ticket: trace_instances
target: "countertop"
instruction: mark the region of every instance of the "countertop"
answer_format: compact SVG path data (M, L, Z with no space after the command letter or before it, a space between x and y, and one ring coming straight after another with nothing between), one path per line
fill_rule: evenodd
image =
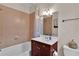
M52 35L50 40L48 36L42 36L40 37L33 38L31 39L42 43L44 43L50 45L52 45L56 43L57 41L57 37L53 37Z

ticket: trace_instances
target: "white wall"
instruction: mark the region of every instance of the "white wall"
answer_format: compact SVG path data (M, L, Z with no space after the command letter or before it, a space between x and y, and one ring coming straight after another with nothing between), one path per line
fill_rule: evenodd
M57 8L58 7L59 16L58 23L59 28L58 29L58 35L59 39L58 44L59 55L62 55L63 51L62 53L62 48L61 47L65 44L66 44L73 39L78 43L79 41L79 20L74 20L70 21L62 22L63 19L68 19L79 18L79 4L58 4Z
M56 13L53 13L52 24L53 32L52 33L53 35L58 36L58 28L53 28L55 26L59 26L58 25L58 12L54 12ZM54 25L54 26L53 26L53 25Z
M35 26L34 31L34 37L37 37L41 35L42 33L43 35L43 17L39 17L38 15L38 11L36 9L35 16L35 21L34 28Z

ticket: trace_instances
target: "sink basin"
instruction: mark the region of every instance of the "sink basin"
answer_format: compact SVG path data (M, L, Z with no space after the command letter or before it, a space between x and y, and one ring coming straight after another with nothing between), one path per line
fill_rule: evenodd
M49 37L50 36L40 36L42 37L33 38L32 40L38 41L44 43L51 45L55 43L57 41L57 37L53 37L52 35L50 40Z

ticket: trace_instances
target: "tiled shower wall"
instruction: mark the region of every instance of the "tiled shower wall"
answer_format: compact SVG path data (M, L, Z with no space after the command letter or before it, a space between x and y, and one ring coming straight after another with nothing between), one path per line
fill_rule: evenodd
M29 28L30 30L30 25L29 14L19 11L18 11L14 9L13 9L0 5L0 48L8 47L9 46L20 43L30 40L30 33L28 32L30 32Z

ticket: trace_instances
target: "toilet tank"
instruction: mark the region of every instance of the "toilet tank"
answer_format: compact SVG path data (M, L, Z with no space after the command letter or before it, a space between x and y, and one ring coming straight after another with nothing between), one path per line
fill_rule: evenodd
M74 49L70 48L66 45L64 45L63 48L64 56L79 56L79 46L78 49Z

